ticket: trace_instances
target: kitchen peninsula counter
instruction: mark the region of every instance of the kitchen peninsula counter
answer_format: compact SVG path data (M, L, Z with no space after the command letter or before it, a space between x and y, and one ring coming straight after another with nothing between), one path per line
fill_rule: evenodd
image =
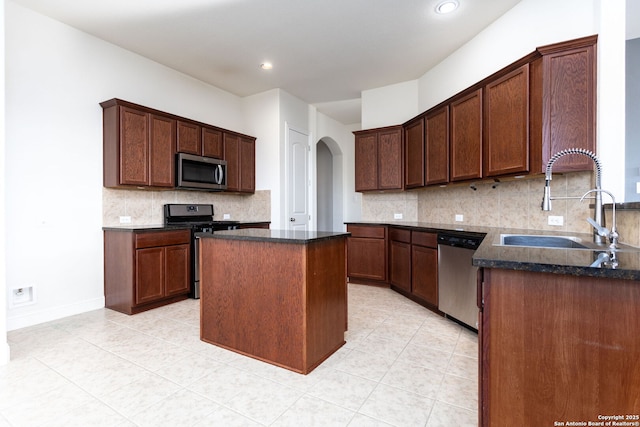
M616 252L618 265L615 269L604 267L600 268L591 266L600 252L607 252L607 245L591 249L536 248L530 247L504 246L500 245L500 234L546 235L550 236L559 235L577 238L586 242L590 242L592 238L591 234L562 231L521 229L509 228L443 224L437 223L398 221L394 222L359 221L345 224L374 225L389 226L436 233L441 232L453 233L457 232L484 235L484 239L474 254L473 259L473 266L488 268L494 268L566 275L596 277L640 281L640 248L623 244Z
M201 340L306 375L344 344L347 311L345 250L347 233L254 229L242 229L200 234L201 298Z

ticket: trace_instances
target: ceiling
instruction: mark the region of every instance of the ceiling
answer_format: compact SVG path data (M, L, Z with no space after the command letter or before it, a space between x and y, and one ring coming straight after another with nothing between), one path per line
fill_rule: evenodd
M345 124L360 123L360 96L362 91L418 78L518 3L521 0L459 0L460 7L450 15L436 15L435 7L439 0L281 0L12 0L17 3L241 97L279 88L317 107L319 111ZM273 70L262 70L259 65L266 61L273 62Z

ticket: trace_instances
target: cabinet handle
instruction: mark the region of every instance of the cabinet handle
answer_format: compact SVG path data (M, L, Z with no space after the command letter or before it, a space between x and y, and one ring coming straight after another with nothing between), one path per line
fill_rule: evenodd
M290 220L290 222L295 222L296 221L294 217L291 217Z

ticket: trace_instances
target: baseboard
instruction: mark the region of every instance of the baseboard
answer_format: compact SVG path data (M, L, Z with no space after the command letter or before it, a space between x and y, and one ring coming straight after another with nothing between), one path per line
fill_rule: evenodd
M72 304L50 308L45 310L16 316L7 315L7 331L15 330L71 316L99 309L105 307L105 298L101 297Z

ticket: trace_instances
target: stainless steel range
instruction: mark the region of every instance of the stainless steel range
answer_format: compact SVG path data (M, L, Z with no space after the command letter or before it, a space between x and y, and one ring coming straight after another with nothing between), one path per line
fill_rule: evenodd
M164 204L164 224L168 227L187 227L191 229L191 274L192 282L190 292L190 298L200 298L200 276L198 260L199 258L199 240L196 233L212 233L216 231L234 229L238 227L238 221L218 221L214 220L214 212L213 205L209 204Z

